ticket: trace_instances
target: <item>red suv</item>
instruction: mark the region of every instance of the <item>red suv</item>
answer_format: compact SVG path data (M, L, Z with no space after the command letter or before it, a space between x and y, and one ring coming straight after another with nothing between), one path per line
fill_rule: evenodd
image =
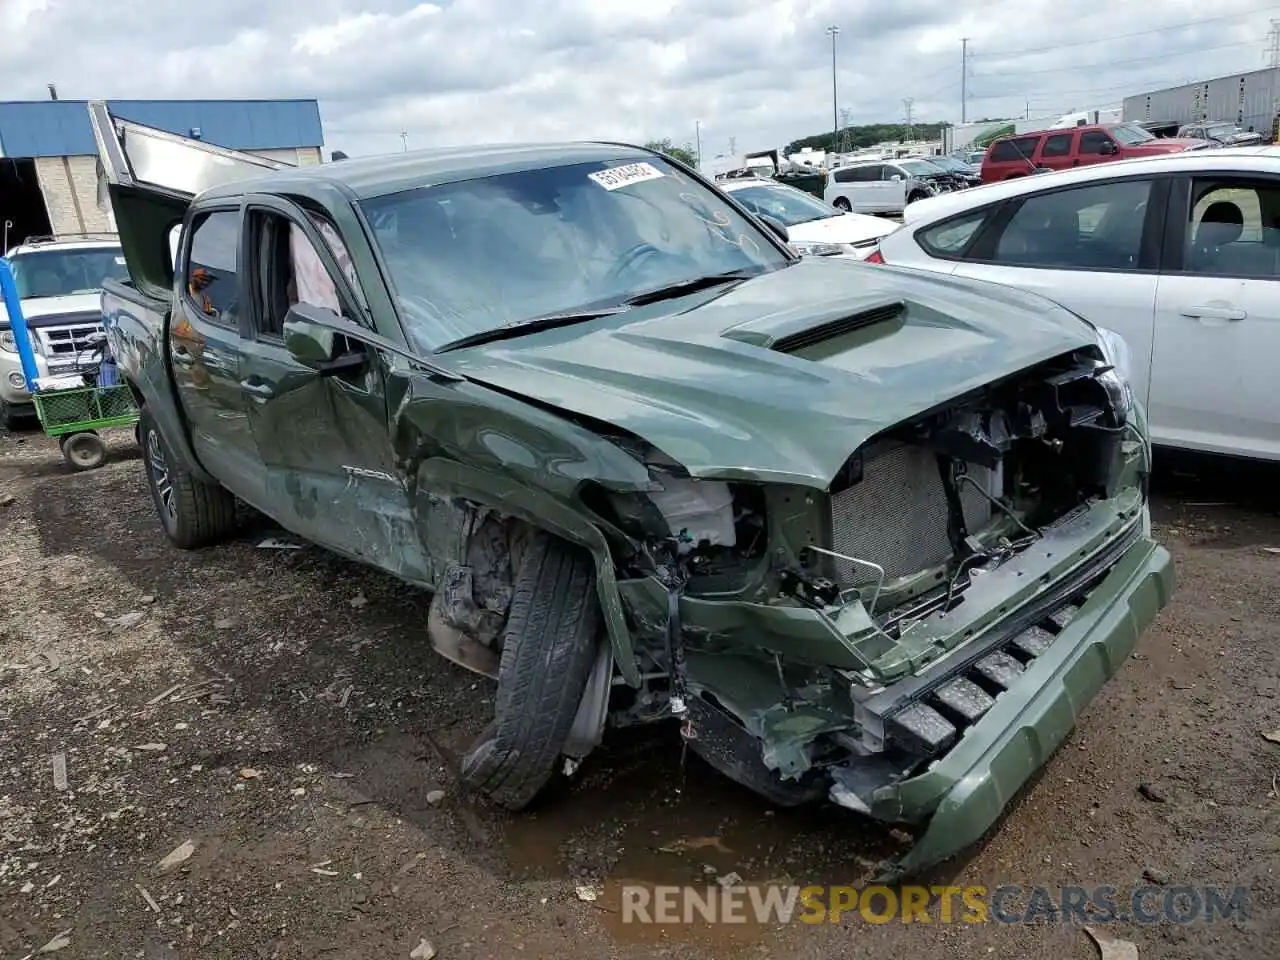
M1203 140L1168 138L1156 138L1138 125L1130 123L1119 123L1053 129L1001 138L992 142L984 157L981 169L981 182L989 183L1043 171L1064 169L1082 165L1136 157L1179 152L1190 149L1203 149L1206 145Z

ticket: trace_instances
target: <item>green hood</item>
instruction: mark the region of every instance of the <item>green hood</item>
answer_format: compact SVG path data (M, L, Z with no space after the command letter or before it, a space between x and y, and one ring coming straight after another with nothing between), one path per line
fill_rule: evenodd
M1096 342L1092 327L1049 300L994 284L849 262L806 258L792 266L748 280L728 290L705 292L645 307L623 315L465 349L449 355L459 373L477 381L619 427L647 441L683 465L692 476L793 483L825 489L852 452L872 436L952 398L1057 355ZM850 317L898 305L904 307L890 318L782 353L779 340Z

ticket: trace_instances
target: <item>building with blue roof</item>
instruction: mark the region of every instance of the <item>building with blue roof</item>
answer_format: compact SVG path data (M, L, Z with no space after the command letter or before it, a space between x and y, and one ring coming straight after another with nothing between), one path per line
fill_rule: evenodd
M5 230L0 252L30 236L115 232L112 214L99 206L96 150L85 101L51 99L47 101L0 101L0 227ZM113 115L173 133L299 165L322 162L323 133L317 100L108 100Z

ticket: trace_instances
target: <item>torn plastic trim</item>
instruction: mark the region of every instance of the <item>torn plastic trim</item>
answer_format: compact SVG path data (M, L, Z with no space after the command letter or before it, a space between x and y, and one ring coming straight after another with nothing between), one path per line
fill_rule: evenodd
M1167 603L1175 586L1175 568L1167 549L1144 537L1122 556L1051 645L987 713L970 728L952 750L922 774L876 790L871 799L871 816L887 822L928 823L924 833L903 857L883 869L875 882L893 883L940 862L979 841L1031 776L1049 760L1087 705L1130 655L1137 641Z
M597 591L614 659L622 676L630 686L640 687L641 679L630 632L627 626L609 545L601 531L582 515L546 493L502 476L442 458L427 458L417 465L417 489L482 504L524 521L586 548L595 561ZM414 502L415 512L432 507Z

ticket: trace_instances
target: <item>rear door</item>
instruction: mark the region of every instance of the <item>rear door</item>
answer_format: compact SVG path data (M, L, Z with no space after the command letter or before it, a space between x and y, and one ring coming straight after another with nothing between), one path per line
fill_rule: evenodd
M241 263L241 214L238 201L194 210L179 257L181 284L173 298L168 347L173 380L187 419L192 445L198 457L231 491L254 505L261 506L261 470L247 419L245 399L239 385L239 367L244 319L244 284L247 275Z
M1133 366L1131 373L1136 394L1145 401L1148 384L1147 365L1150 358L1164 203L1168 179L1131 177L1036 192L1011 201L969 242L953 274L1006 284L1042 294L1098 325L1119 332L1129 345Z
M1074 153L1077 134L1073 129L1058 133L1052 133L1046 136L1041 144L1037 166L1055 170L1066 169L1076 164Z
M1153 439L1159 443L1217 452L1280 460L1280 405L1276 401L1276 358L1280 356L1280 177L1257 174L1224 174L1178 181L1171 203L1165 262L1158 284L1149 417Z

